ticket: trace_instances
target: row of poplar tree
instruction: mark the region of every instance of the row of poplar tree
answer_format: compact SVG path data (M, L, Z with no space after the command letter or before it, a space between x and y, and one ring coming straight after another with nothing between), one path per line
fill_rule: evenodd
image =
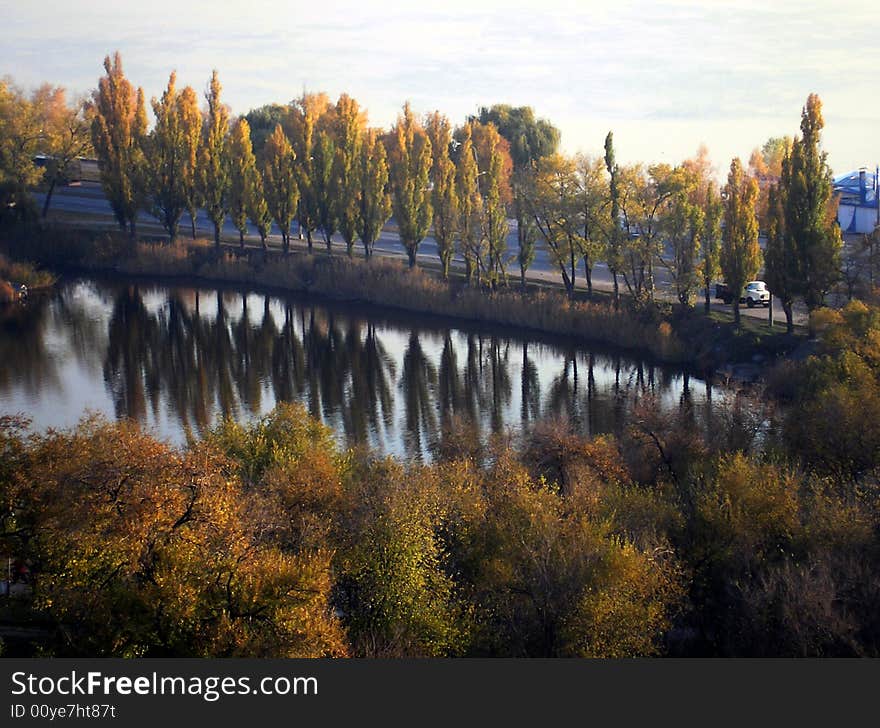
M433 231L444 277L457 251L464 260L468 279L494 286L507 282L507 266L516 259L523 285L540 239L572 297L581 263L591 296L593 265L605 261L613 278L615 305L619 305L620 281L636 302L654 301L654 267L667 268L680 303L690 307L702 287L708 311L711 282L722 276L733 291L741 290L766 265L765 279L785 310L790 329L794 299L801 297L810 309L819 306L838 276L841 244L829 167L819 139L824 123L819 98L811 94L802 112L801 136L782 140L753 154L748 167L733 159L725 186L718 186L705 148L679 165L617 164L611 132L606 136L604 157L559 153L559 131L526 107L492 106L455 129L439 111L418 120L407 103L390 131L367 127L366 112L345 93L333 104L325 94L306 94L287 105L267 105L233 121L220 97L221 87L215 70L206 93L207 109L202 113L193 88L178 90L174 73L162 97L151 101L155 122L149 133L143 92L125 79L119 54L108 58L93 101L92 138L100 162L104 188L119 222L133 233L138 210L151 210L174 240L183 214L189 212L195 237L195 213L203 207L214 225L216 244L228 214L244 241L249 222L255 226L265 246L273 221L281 232L283 249L289 251L291 223L296 219L311 251L318 234L330 251L333 234L341 235L350 256L359 239L367 258L391 214L412 267L423 239ZM517 250L508 254L509 217L516 218ZM761 228L767 232L766 257L757 243Z
M306 94L286 107L270 107L251 114L264 126L268 112L271 126L253 135L247 115L233 120L220 98L221 87L215 70L206 93L207 109L203 115L193 88L178 89L173 72L162 97L151 101L155 122L149 133L143 90L135 90L123 73L120 56L105 59L106 75L100 79L94 102L93 144L101 165L102 184L120 225L134 233L138 212L145 208L158 218L174 241L183 213L189 213L195 238L195 215L203 207L214 226L217 245L227 214L239 232L242 245L250 223L255 226L265 246L273 221L280 231L284 250L289 250L291 224L296 219L312 250L313 236L319 233L329 251L333 234L340 233L350 253L359 239L367 258L391 213L412 266L419 246L433 225L445 275L459 240L471 276L494 281L504 276L511 163L509 145L494 125L474 120L454 132L449 120L437 111L421 124L407 104L390 133L367 127L366 115L355 100L344 93L334 105L324 94Z

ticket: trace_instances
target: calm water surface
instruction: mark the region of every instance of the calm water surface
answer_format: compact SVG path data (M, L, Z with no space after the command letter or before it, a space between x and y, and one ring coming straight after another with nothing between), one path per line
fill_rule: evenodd
M183 443L186 431L203 432L225 415L248 421L269 411L279 401L302 401L311 413L333 428L342 444L365 443L383 453L427 458L445 423L455 415L478 423L482 435L514 431L541 418L565 418L587 435L620 431L635 401L649 394L669 409L691 403L696 418L710 418L714 405L730 395L680 371L627 356L556 341L533 339L372 309L226 289L146 283L112 283L95 279L68 280L50 295L32 299L27 305L0 308L0 414L24 413L36 429L74 425L87 410L136 419L163 438Z

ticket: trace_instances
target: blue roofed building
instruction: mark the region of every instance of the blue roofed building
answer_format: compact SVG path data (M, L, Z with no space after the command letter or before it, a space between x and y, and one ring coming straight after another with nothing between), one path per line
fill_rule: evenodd
M863 168L857 171L835 177L833 182L834 192L839 195L839 202L837 219L842 232L846 234L870 234L880 223L880 208L878 202L878 169L872 173Z

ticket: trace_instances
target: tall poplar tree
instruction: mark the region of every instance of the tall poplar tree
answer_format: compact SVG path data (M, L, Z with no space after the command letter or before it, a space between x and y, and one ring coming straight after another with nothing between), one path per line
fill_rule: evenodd
M106 75L101 78L94 96L94 116L92 126L93 143L100 165L102 187L120 226L123 230L128 229L133 238L136 233L137 214L144 204L145 198L143 143L147 132L147 118L143 90L139 88L135 90L124 74L120 54L116 51L111 62L110 56L105 57L104 64Z
M272 218L265 195L263 177L258 169L248 180L246 195L246 204L248 218L257 229L261 239L261 246L265 252L267 249L267 240L271 230Z
M673 169L668 181L671 191L661 223L661 229L672 251L671 261L659 255L658 258L669 271L679 302L686 307L692 307L694 294L699 284L699 262L698 257L702 240L704 210L697 197L703 181L689 165L682 165Z
M467 279L469 283L476 277L479 284L482 237L480 219L483 204L479 184L479 171L473 143L473 123L467 123L463 128L456 172L456 183L460 217L459 228L462 251L465 261Z
M335 215L340 232L346 245L347 253L352 258L355 241L358 235L360 183L359 163L361 158L364 139L365 115L361 112L357 101L346 94L342 94L337 101L335 117L337 146L335 165L335 177L337 184L335 199Z
M193 87L187 86L181 91L180 98L181 124L185 151L184 174L184 184L185 206L190 218L192 239L196 239L196 218L198 211L202 204L199 176L199 154L201 142L202 124L202 116L198 104L198 97Z
M290 143L279 124L267 140L264 151L265 155L265 165L263 177L264 192L269 212L281 231L283 249L285 253L289 252L290 242L290 226L296 212L298 193L295 163L295 155Z
M305 93L293 102L288 119L288 132L297 160L296 168L299 197L297 216L301 231L306 233L309 254L313 248L312 234L320 227L318 204L315 182L315 146L317 142L320 120L331 109L331 104L325 93Z
M408 257L410 267L415 267L419 245L427 233L432 219L431 191L429 187L432 152L430 140L412 112L410 105L406 103L403 111L392 130L390 166L394 215L398 226L400 238Z
M214 226L214 241L218 248L220 244L220 235L227 212L230 180L227 141L229 125L228 110L220 99L222 87L219 81L218 71L214 70L205 96L208 103L208 109L205 125L200 163L201 171L201 189L206 211Z
M735 326L740 327L740 316L739 299L745 285L755 277L761 265L761 252L758 242L758 223L756 215L756 205L758 197L758 186L756 181L745 173L740 158L733 158L724 192L724 226L720 256L721 268L728 286L733 295L734 315Z
M801 284L801 265L794 237L787 232L785 209L785 191L788 186L788 164L784 163L780 183L769 187L767 192L766 207L766 218L767 241L764 255L766 283L775 298L780 302L786 317L786 326L788 333L793 333L793 305Z
M487 244L487 275L490 286L494 289L500 284L506 284L507 242L509 231L507 220L507 203L509 199L509 181L512 164L507 150L509 146L498 132L494 124L490 123L482 126L481 132L486 168L481 176L483 204L482 226L483 234Z
M785 219L785 234L791 237L799 263L800 292L810 312L822 305L827 292L839 276L842 241L840 229L836 222L836 204L834 200L831 171L827 163L827 153L821 150L820 139L824 124L821 101L817 94L810 94L802 111L800 139L795 139L790 154L783 163L783 173L781 181L782 201Z
M339 191L335 173L337 169L336 159L337 145L329 130L321 129L318 133L316 142L313 152L312 175L312 182L314 191L318 225L322 233L328 254L332 252L332 237L335 231L337 223L336 213L338 202Z
M459 221L458 198L455 180L455 166L450 157L450 146L452 142L452 131L450 123L446 117L436 111L427 118L426 129L431 143L432 155L431 178L434 234L444 278L448 278L450 264L455 252L455 241Z
M703 227L701 235L701 250L700 273L703 286L705 299L704 304L706 314L711 311L711 284L718 276L720 272L720 251L722 232L721 223L723 215L723 204L716 190L715 182L707 182L703 213Z
M162 98L152 100L152 106L156 121L146 146L149 189L151 193L151 212L162 224L169 235L172 244L176 241L180 218L186 209L187 197L186 177L188 154L188 146L183 120L182 97L176 86L176 73L172 72Z
M619 308L619 290L618 273L623 266L623 260L622 251L624 234L620 222L620 191L619 168L616 162L613 144L613 133L609 131L605 140L605 160L606 168L610 176L609 187L610 209L610 223L608 230L607 263L613 279L613 297L615 309Z
M246 119L242 117L237 120L232 129L229 144L229 167L230 173L229 210L232 220L240 235L240 246L244 248L244 242L247 231L247 222L249 206L249 195L258 191L258 180L254 179L257 174L256 161L253 151L250 136L250 128Z
M384 144L375 130L370 130L365 137L359 161L359 180L360 190L358 198L359 210L358 227L366 258L372 258L373 247L392 211L391 197L388 191L389 179L389 171Z

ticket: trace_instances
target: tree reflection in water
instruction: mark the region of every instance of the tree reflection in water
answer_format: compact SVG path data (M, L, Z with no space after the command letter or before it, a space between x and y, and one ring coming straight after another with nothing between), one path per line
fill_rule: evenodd
M529 425L542 418L562 418L587 435L621 431L634 402L645 394L688 412L698 427L712 421L713 405L729 395L682 372L614 354L484 333L476 328L450 328L401 315L394 320L354 308L259 294L142 284L120 285L83 281L63 285L57 293L25 308L0 310L0 351L5 365L0 372L0 403L5 411L30 398L50 398L53 389L84 387L82 399L110 397L112 417L129 417L158 428L162 434L180 442L188 431L204 432L222 417L251 418L267 412L279 401L303 400L311 413L333 426L346 444L363 443L389 453L425 458L443 430L456 421L469 421L480 438ZM59 424L48 420L34 423L39 427Z

